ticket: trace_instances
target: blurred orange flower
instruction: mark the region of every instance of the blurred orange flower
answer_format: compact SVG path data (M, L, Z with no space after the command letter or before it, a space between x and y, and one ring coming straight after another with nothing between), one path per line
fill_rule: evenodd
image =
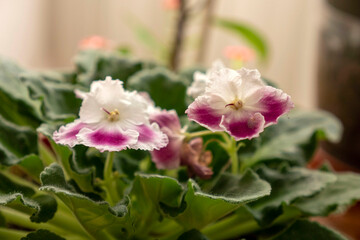
M79 49L83 49L81 50L88 49L110 49L111 47L111 41L101 36L95 35L82 39L79 43Z
M252 49L245 46L227 46L226 48L225 46L224 53L223 51L225 57L231 60L235 60L239 61L246 62L253 60L255 57L255 53Z
M168 10L175 10L179 9L180 3L180 1L178 0L163 0L163 7Z

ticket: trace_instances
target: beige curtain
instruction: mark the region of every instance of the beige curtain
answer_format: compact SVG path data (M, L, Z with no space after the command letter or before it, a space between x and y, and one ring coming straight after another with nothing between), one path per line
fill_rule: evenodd
M0 0L0 55L4 55L14 59L27 67L38 69L51 68L66 68L71 67L73 55L76 53L78 41L87 36L95 34L102 35L113 40L118 43L132 46L137 56L144 58L150 58L152 53L137 41L128 23L136 19L152 29L161 41L167 42L171 34L174 16L173 12L164 10L162 6L162 0L16 0ZM216 6L216 15L238 19L248 23L263 33L267 40L270 48L270 56L267 64L257 66L264 76L275 81L283 89L291 95L297 105L306 108L313 108L315 104L315 95L317 39L321 21L323 2L319 0L218 0ZM209 46L206 56L206 64L210 64L212 60L222 58L222 51L225 46L239 44L238 39L219 30L214 30L211 35ZM197 26L201 20L198 16L193 22L188 32L189 43L196 40ZM193 56L190 49L184 57L190 60Z

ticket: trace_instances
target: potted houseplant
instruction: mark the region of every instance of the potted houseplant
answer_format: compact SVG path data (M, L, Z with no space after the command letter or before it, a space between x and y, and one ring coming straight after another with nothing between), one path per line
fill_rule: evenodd
M0 150L1 156L0 235L2 239L244 239L347 239L335 231L308 219L313 216L324 216L345 209L360 199L360 176L354 173L335 173L326 167L319 170L310 170L305 167L315 150L319 140L338 141L341 134L341 124L331 115L321 111L309 112L294 108L290 97L279 89L265 84L257 70L244 69L232 70L217 62L205 73L197 71L191 75L188 71L175 73L155 63L125 58L116 53L96 50L84 50L76 57L74 70L70 72L35 72L26 70L7 60L1 59L0 79L1 107Z

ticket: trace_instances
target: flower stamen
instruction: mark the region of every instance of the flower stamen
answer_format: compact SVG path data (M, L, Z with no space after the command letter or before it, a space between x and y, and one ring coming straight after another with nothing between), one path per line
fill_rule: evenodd
M237 110L243 107L243 102L240 100L235 100L235 101L229 104L226 104L225 107L226 109L226 107L230 107L236 110Z
M104 108L102 108L103 111L108 114L108 120L111 121L115 121L119 120L119 118L120 114L118 110L116 109L110 112Z

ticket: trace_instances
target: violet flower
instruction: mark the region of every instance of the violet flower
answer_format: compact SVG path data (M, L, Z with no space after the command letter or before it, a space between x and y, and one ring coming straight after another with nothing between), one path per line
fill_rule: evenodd
M237 71L226 68L223 68L217 71L212 71L209 77L204 93L196 98L194 102L190 104L186 112L190 120L192 120L213 131L226 131L237 140L248 139L256 137L268 126L277 122L278 118L289 111L294 106L289 96L280 90L264 84L260 77L260 73L256 70L251 70L244 68Z
M169 142L166 147L151 151L152 159L158 169L172 169L177 168L181 165L185 165L188 166L188 170L190 177L196 175L204 179L210 178L214 172L207 166L211 163L212 155L210 151L203 151L202 146L202 138L197 138L190 141L189 143L185 141L185 132L182 128L177 113L173 110L168 111L166 110L161 110L157 108L152 108L150 116L150 121L159 125L162 132L163 132L168 136Z
M78 96L83 99L79 115L80 117L73 122L61 127L58 131L54 132L53 137L56 143L67 145L71 147L77 144L82 144L90 147L94 147L101 151L119 151L127 148L147 150L159 149L166 146L168 142L168 138L164 133L160 131L158 124L154 123L150 124L148 110L148 104L146 100L135 91L131 92L124 90L122 81L118 80L112 80L110 76L102 81L95 81L91 84L91 88L89 93L78 92Z

